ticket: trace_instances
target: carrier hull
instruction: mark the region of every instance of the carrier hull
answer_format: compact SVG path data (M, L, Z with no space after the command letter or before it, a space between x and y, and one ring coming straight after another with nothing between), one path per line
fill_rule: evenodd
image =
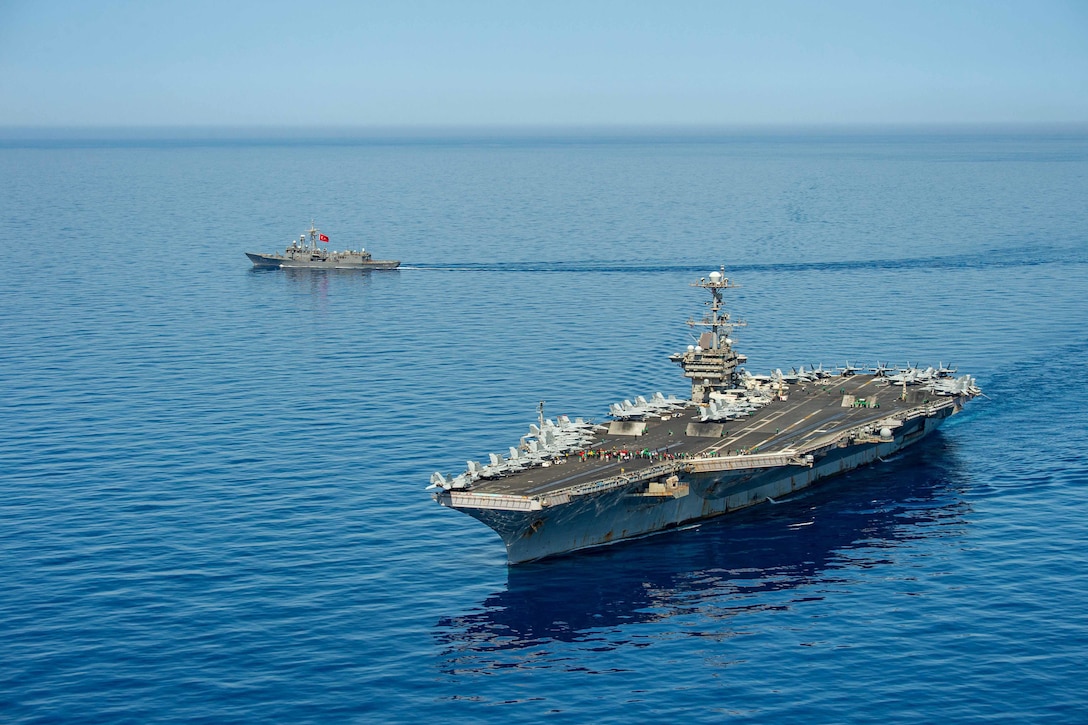
M871 370L849 364L832 372L819 367L756 376L738 365L748 359L732 350L732 322L722 308L722 292L734 286L722 273L715 272L693 285L711 291L710 315L690 324L709 327L688 350L671 356L691 379L692 397L685 401L655 393L650 399L639 397L610 405L611 420L603 424L563 416L546 420L540 403L539 419L505 457L492 453L487 466L470 460L466 471L450 479L436 472L429 488L438 504L469 514L495 530L505 544L510 565L642 537L793 495L827 478L864 466L918 442L980 393L971 376L955 377L952 368L893 368L879 363Z
M872 463L919 441L942 424L946 416L939 413L931 417L922 417L889 441L834 448L814 459L811 466L793 465L771 468L754 468L705 473L677 471L680 489L687 485L688 493L680 497L646 496L640 483L594 495L579 497L564 504L542 507L538 510L516 511L474 507L464 498L455 505L453 495L440 498L441 504L454 507L484 523L498 533L506 548L508 564L517 564L642 537L722 516L731 512L786 498L823 480Z

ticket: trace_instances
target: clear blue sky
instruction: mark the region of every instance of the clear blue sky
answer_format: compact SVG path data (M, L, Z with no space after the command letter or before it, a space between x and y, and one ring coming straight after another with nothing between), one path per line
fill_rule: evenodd
M1088 122L1088 0L864 2L757 2L466 1L392 0L388 2L236 1L0 0L0 126L197 125L346 126L500 124L768 124Z

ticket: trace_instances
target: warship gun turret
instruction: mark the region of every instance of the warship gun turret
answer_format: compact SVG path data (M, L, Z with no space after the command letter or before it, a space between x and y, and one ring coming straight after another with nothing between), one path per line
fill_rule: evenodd
M257 268L308 268L331 269L395 269L401 264L397 260L373 260L371 254L364 249L340 251L331 251L320 245L329 243L329 237L316 228L312 221L310 230L300 236L298 241L292 241L282 254L265 254L249 252L245 253Z
M866 465L921 440L981 392L972 378L946 366L899 369L880 364L871 369L848 364L834 372L819 368L776 370L768 375L753 375L740 366L748 360L733 350L732 330L738 325L723 308L723 293L734 286L721 268L692 285L710 292L709 314L688 324L703 329L694 345L670 357L691 381L691 395L686 401L659 393L611 404L609 418L601 422L566 416L546 419L542 402L527 434L504 455L491 453L487 464L469 460L467 470L456 475L433 474L428 489L439 504L472 515L496 531L506 545L508 562L515 564L655 533L784 497L807 488L822 479Z

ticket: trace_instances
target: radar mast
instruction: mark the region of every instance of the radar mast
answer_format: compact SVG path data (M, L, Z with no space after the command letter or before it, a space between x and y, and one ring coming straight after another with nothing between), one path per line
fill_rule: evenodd
M732 320L729 313L723 309L722 291L738 287L725 276L725 269L723 265L719 271L711 272L709 276L690 285L709 290L712 299L705 303L710 311L700 320L690 319L687 324L691 327L708 328L699 335L697 344L688 346L687 351L671 358L682 366L685 376L692 379L692 402L707 403L712 392L719 392L735 388L737 383L736 371L738 364L746 362L747 358L733 352L731 335L734 327L745 326L744 322Z

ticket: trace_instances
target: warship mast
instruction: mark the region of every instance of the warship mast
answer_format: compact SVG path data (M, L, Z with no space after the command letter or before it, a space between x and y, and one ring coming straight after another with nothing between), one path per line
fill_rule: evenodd
M747 361L746 356L734 353L730 336L734 327L742 326L746 323L731 320L729 313L723 310L722 291L738 287L724 275L724 265L720 271L711 272L708 278L703 278L690 286L708 289L713 299L707 303L710 312L700 320L688 320L688 326L710 328L700 333L697 345L689 345L687 351L673 358L684 369L684 375L692 380L692 402L703 403L708 401L711 393L735 388L737 383L736 369L738 365Z

